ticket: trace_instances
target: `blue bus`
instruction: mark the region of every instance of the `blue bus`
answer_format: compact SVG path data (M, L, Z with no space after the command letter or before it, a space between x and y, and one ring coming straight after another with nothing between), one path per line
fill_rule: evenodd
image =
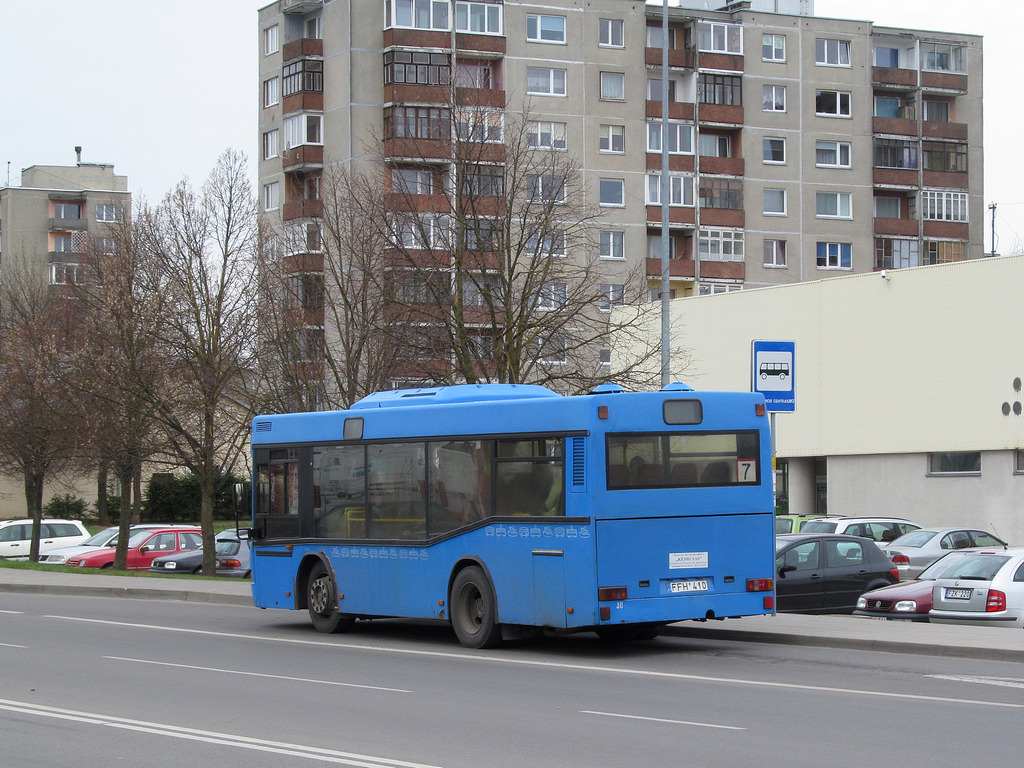
M769 430L763 395L737 392L697 392L679 383L656 392L631 392L606 384L585 395L564 396L537 385L482 384L391 391L369 395L345 411L256 416L252 424L253 477L252 590L256 607L307 610L317 631L348 632L358 621L386 617L432 618L450 622L459 641L469 648L495 647L504 639L541 632L593 630L606 639L653 638L667 622L774 613L774 507Z

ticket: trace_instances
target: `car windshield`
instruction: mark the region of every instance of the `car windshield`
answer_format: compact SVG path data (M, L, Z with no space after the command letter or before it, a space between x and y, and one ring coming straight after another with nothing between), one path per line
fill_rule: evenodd
M107 544L113 534L117 532L118 528L114 526L105 529L95 534L83 542L82 545L87 546L102 546Z
M940 578L968 580L991 581L1003 565L1010 560L1010 556L1001 556L978 554L974 555L966 555L941 576Z
M899 546L913 548L920 548L940 533L933 531L915 530L896 539L888 544L889 548Z
M137 547L144 543L148 538L152 536L154 532L151 530L141 530L132 534L128 541L128 547L133 548Z
M819 520L807 522L801 529L801 533L835 533L838 523L834 522Z

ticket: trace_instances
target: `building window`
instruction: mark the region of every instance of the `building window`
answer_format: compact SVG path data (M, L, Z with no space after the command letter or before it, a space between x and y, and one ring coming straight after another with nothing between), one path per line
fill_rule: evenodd
M968 193L936 190L923 190L920 194L921 217L926 220L957 222L968 222Z
M736 54L742 54L742 27L737 24L728 24L709 22L698 22L697 29L698 50L705 52L712 52Z
M80 264L75 263L57 262L49 265L49 283L52 285L79 285L83 283L84 271Z
M739 179L735 179L701 176L699 184L699 193L701 205L707 208L737 210L743 210L743 182Z
M69 235L55 235L53 239L54 243L54 253L71 253L77 251L73 237Z
M669 182L670 206L694 207L694 177L687 175L669 175ZM662 204L661 187L662 179L661 174L648 173L647 178L647 196L646 203L650 205L658 205Z
M851 67L850 51L851 41L818 38L815 42L816 64L821 65Z
M951 103L947 101L931 100L925 99L922 104L923 108L923 119L927 122L937 122L948 123L951 119Z
M849 219L853 218L852 211L852 194L836 192L816 192L816 218L834 218Z
M306 144L322 144L322 115L304 113L285 118L284 125L285 151Z
M445 109L430 107L402 107L396 106L384 110L384 126L386 138L449 139L450 135L450 113Z
M470 164L465 170L462 182L462 194L472 196L496 197L504 195L504 166L485 164Z
M903 118L906 113L902 111L902 103L901 99L897 97L881 96L874 96L874 116L886 118Z
M767 188L763 190L763 214L771 216L785 216L787 213L787 197L785 189L779 189Z
M763 85L763 111L768 112L786 112L786 87L781 85L766 85Z
M820 141L816 141L816 163L817 167L834 168L851 168L851 146L850 142L828 141Z
M278 210L280 204L279 183L275 181L264 185L263 190L263 195L264 211Z
M930 171L967 172L967 145L963 143L934 141L923 141L921 147L923 168Z
M559 309L565 306L567 302L567 286L565 283L554 282L542 284L538 292L536 308L539 311L551 311Z
M951 452L929 453L928 475L950 474L981 474L981 451L966 451L964 452Z
M662 28L659 24L658 26L646 26L646 47L662 49L663 41ZM677 37L676 29L670 27L668 30L668 49L673 50L677 49L676 42Z
M918 146L916 141L912 141L898 139L876 138L874 144L874 166L882 168L917 169L918 165Z
M786 39L784 35L770 34L763 34L762 39L762 57L763 61L781 63L786 61Z
M601 231L599 235L599 257L609 259L624 259L624 232L611 230L613 231Z
M527 14L527 40L532 42L555 43L566 43L566 17L560 16L533 14Z
M433 174L429 169L421 168L396 168L392 170L391 178L392 192L411 195L429 195L434 193L434 179Z
M386 51L384 55L384 84L449 85L451 76L449 54L408 51Z
M280 153L280 132L277 128L263 133L263 159L265 160L278 157Z
M503 5L495 3L465 2L456 2L456 30L463 33L502 35L502 13Z
M647 235L647 258L656 259L660 259L662 255L662 239L660 234ZM668 255L670 259L676 259L676 239L670 236L667 241L669 254ZM652 301L659 300L661 295L659 290L656 297L652 291ZM671 291L671 298L675 298L675 292Z
M535 257L549 257L554 256L563 257L567 254L566 236L564 232L536 232L529 235L526 242L528 254Z
M621 284L601 284L601 295L599 303L599 311L604 312L610 312L613 306L621 306L625 303L624 298L625 286Z
M763 162L766 164L784 164L786 161L786 142L784 138L763 137Z
M817 267L825 269L850 269L852 265L852 243L827 242L817 242Z
M647 100L660 102L662 98L662 78L648 78L647 83ZM676 80L669 78L667 82L668 86L668 102L676 102L677 84Z
M450 28L448 0L389 0L389 10L391 14L391 26L432 30L446 30Z
M54 219L81 220L81 205L77 203L63 203L59 202L54 204Z
M463 141L498 143L503 142L503 116L501 112L489 109L463 108L457 108L455 114L455 134L458 140Z
M742 285L735 283L707 282L701 282L698 289L698 295L704 296L707 295L718 295L742 290Z
M693 154L693 126L679 123L669 123L667 127L668 149L669 154ZM662 123L652 121L647 123L647 151L660 153L662 149Z
M601 125L599 131L600 138L599 151L605 153L624 153L624 140L625 126L619 125Z
M707 157L718 157L725 158L731 156L731 140L729 136L725 135L706 133L701 132L698 137L698 151L700 156Z
M496 71L491 63L467 63L463 62L457 64L455 70L455 85L459 88L468 88L486 90L496 89L500 87L497 81Z
M565 178L561 176L540 174L526 174L526 193L528 201L534 203L560 203L565 201L566 192L565 185Z
M875 237L875 256L874 269L902 268L919 266L919 242L915 239L880 238Z
M305 28L305 39L322 40L322 18L319 14L306 19Z
M940 43L931 43L921 42L920 47L922 69L928 71L967 73L967 63L966 58L967 50L965 46Z
M280 100L280 81L279 77L273 77L264 81L263 88L263 106L266 108L278 104Z
M815 103L816 115L830 117L851 117L851 94L847 92L827 90L817 90Z
M603 100L612 100L621 101L625 99L624 88L624 73L612 72L600 72L600 98Z
M744 235L743 230L709 229L700 229L698 239L698 252L700 260L713 261L744 261Z
M121 220L123 213L123 207L119 204L96 204L96 220L99 222L116 222Z
M876 195L874 198L874 216L877 218L890 218L897 219L901 217L901 198L896 196Z
M279 26L275 24L265 29L263 37L264 41L264 55L270 55L278 52L280 48L279 37Z
M624 180L620 179L614 179L602 178L599 182L599 202L600 206L621 207L625 207L624 192Z
M874 66L884 68L900 68L900 49L894 48L878 46L874 48Z
M94 238L95 247L98 253L109 255L113 254L117 252L117 242L115 238L103 236Z
M742 78L738 76L703 74L699 76L698 91L698 102L706 104L729 105L738 106L742 104Z
M566 70L562 69L538 67L527 67L527 93L534 95L553 95L562 96L566 95Z
M566 149L566 123L541 121L532 121L528 124L527 135L528 146L532 148L538 148L562 150Z
M765 239L763 242L763 266L775 268L787 266L786 255L786 241L779 239Z
M924 264L930 265L963 261L965 257L965 244L962 242L950 241L925 241L925 253Z
M599 45L605 47L615 47L620 48L624 47L624 21L621 19L599 19Z
M599 351L599 364L603 366L610 366L611 362L611 348L601 348Z
M282 74L283 97L302 92L323 92L323 61L319 59L303 59L284 65Z

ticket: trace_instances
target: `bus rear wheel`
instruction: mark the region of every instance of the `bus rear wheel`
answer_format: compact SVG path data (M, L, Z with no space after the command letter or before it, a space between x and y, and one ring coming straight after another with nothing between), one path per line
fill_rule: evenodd
M496 619L496 601L490 582L482 569L476 566L471 566L462 570L456 577L452 587L450 603L451 622L457 638L463 646L471 648L491 648L500 645L502 640L501 628Z
M338 606L337 590L333 579L327 568L322 564L318 564L312 569L307 584L307 602L308 610L312 623L317 631L324 633L335 633L349 631L355 623L354 618L346 616L339 611Z

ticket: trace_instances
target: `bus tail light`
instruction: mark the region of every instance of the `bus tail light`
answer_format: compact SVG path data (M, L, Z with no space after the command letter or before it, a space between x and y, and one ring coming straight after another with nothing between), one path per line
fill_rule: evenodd
M598 589L598 597L599 601L621 601L627 599L627 588L624 586L619 586L617 587L604 587Z
M1007 606L1006 601L1006 596L1004 592L992 589L988 589L985 612L998 612L1005 611Z
M774 605L774 595L770 595L763 598L763 606L765 610L773 610L775 606Z
M771 578L757 578L753 579L747 579L746 584L746 592L755 592L772 591L774 588L774 580Z
M755 403L755 416L766 416L766 405L763 403Z

